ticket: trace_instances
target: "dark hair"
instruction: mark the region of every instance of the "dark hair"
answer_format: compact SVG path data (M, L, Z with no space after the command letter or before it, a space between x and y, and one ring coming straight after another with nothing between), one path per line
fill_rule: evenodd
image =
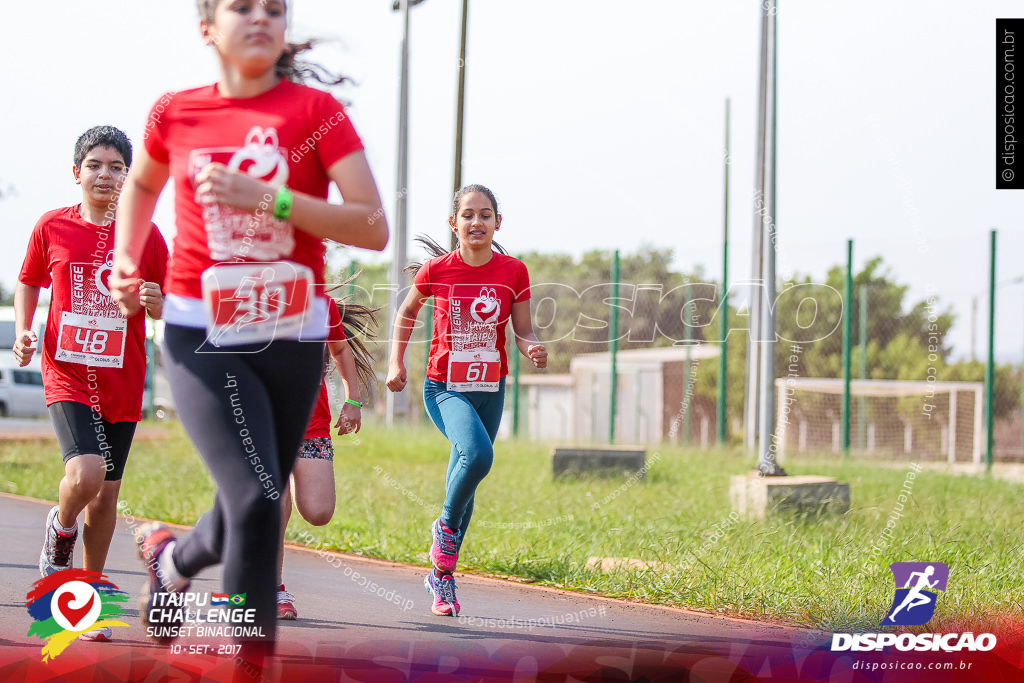
M95 147L100 146L112 148L120 154L126 167L130 167L132 162L132 146L126 134L117 128L110 126L95 126L84 133L79 137L75 145L74 158L74 164L76 168L81 169L82 162L88 153Z
M278 77L297 83L302 83L311 78L324 85L339 85L348 81L347 77L334 74L318 64L304 60L297 60L296 56L311 49L318 42L312 39L301 43L286 43L283 51L275 65L275 72ZM197 0L197 6L201 20L209 24L213 24L216 7L221 0Z
M479 192L485 195L489 200L495 213L498 214L498 204L494 194L489 188L478 184L470 184L461 188L454 193L452 204L452 216L456 216L462 198L472 192ZM419 242L428 253L428 260L451 253L428 236L422 234L416 237L414 241ZM402 270L414 278L424 262L417 262L413 261ZM506 256L508 252L497 242L492 240L492 248ZM458 248L459 242L455 236L453 251Z
M365 392L372 386L376 386L376 376L373 366L374 358L366 347L364 339L371 340L375 338L372 330L377 324L376 314L382 307L370 308L350 301L350 296L346 296L331 300L338 307L346 340L352 350L354 362L359 383ZM361 274L361 269L343 282L328 288L328 292L345 286ZM325 348L325 371L330 368L330 352Z
M498 203L492 191L488 188L479 184L471 184L463 187L456 191L453 197L451 215L456 216L462 198L466 195L473 192L479 192L485 195L489 200L495 213L499 213L498 208Z
M443 247L430 237L421 233L414 240L422 245L428 254L427 260L443 256L451 252ZM402 270L414 278L419 270L425 262L418 262L413 261ZM507 251L497 242L492 240L491 246L495 250L503 255L507 255ZM450 251L458 250L458 241L456 237L455 244L455 248Z

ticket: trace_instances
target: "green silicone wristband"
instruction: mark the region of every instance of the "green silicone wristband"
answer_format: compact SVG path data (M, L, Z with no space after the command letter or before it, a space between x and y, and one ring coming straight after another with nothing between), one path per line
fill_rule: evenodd
M360 408L364 405L360 402L352 399L347 399L346 398L345 403L354 405Z
M274 202L274 209L273 214L275 219L282 221L286 221L289 217L292 209L293 197L292 191L286 186L281 186L277 191Z

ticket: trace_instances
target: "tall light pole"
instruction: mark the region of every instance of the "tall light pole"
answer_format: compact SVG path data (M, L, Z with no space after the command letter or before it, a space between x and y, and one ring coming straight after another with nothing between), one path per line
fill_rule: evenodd
M457 102L453 181L453 195L462 187L463 138L464 106L467 35L468 11L468 0L462 0L461 32L460 37L460 55L458 63L458 77ZM450 245L452 250L456 249L457 239L455 233L450 233Z
M751 278L753 284L748 309L748 333L744 419L744 447L747 453L753 453L757 445L759 405L760 358L758 345L761 339L761 305L763 298L756 284L763 280L763 240L764 228L760 211L755 209L752 243L753 252ZM766 112L768 51L768 13L762 16L761 33L758 121L757 136L757 157L755 169L756 205L759 200L764 207L765 173Z
M404 279L403 269L407 260L407 254L408 132L409 11L410 7L419 4L424 0L396 0L391 9L402 12L403 34L401 45L401 60L398 145L396 215L394 242L394 254L391 266L390 282L395 288L392 293L389 319L393 324L396 318L402 294ZM395 415L403 415L407 414L408 396L405 392L397 393L388 391L386 401L386 424L392 425Z

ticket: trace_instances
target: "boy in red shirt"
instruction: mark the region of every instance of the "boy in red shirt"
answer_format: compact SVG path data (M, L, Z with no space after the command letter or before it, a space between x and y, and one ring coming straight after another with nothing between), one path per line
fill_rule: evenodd
M88 129L76 142L73 173L83 192L82 204L46 212L37 223L31 235L15 292L16 340L13 350L20 366L28 364L35 352L36 335L31 331L40 288L54 285L42 348L42 371L46 400L65 463L65 474L59 485L58 504L48 513L39 566L42 577L72 567L73 551L78 535L77 516L84 510L84 568L102 573L116 522L116 505L123 472L140 412L146 368L145 345L145 312L126 318L111 298L107 280L112 266L114 223L119 195L133 157L131 145L125 133L108 125ZM163 301L162 293L168 250L158 230L152 230L146 246L139 284L145 309L154 320L161 317ZM103 628L81 635L86 640L109 641L110 629Z

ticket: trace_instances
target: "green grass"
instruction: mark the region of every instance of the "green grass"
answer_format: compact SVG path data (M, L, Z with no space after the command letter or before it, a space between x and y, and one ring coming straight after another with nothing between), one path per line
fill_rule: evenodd
M787 471L832 476L851 484L852 509L844 516L808 517L780 514L763 522L731 522L728 492L729 475L745 473L751 463L736 453L665 447L649 448L647 477L639 481L588 478L551 480L550 444L498 442L493 470L478 490L473 522L459 561L465 570L504 575L576 590L750 618L837 630L877 627L891 603L893 583L887 564L899 561L940 561L950 566L950 582L928 629L982 625L991 628L996 618L1024 614L1019 590L1024 547L1019 520L1023 486L1003 481L923 472L915 476L911 497L895 527L892 542L869 571L862 568L897 502L908 470L855 460L842 463L837 457L786 460ZM335 437L338 507L328 526L313 528L293 514L289 538L309 537L334 549L425 566L430 524L441 506L448 444L433 428L388 429L368 421L359 437ZM212 503L214 488L205 469L180 427L165 440L137 442L129 461L121 496L133 515L190 524ZM0 491L54 500L63 465L53 442L4 443L0 460ZM626 557L667 564L668 569L603 572L585 567L589 557Z

